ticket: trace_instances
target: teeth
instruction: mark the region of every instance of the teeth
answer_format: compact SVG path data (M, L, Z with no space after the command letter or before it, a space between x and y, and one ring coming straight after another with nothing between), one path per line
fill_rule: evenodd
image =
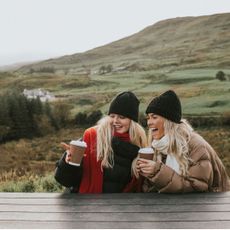
M151 128L151 131L155 131L159 129L156 128Z

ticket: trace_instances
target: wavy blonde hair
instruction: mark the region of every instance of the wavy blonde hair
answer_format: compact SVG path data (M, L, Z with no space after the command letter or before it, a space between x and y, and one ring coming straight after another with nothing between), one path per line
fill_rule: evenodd
M190 140L193 129L187 121L188 120L182 119L182 120L180 124L178 124L169 120L164 118L164 134L169 136L169 140L167 152L173 154L176 159L177 160L180 167L181 173L181 175L185 177L189 175L188 174L189 163L191 160L188 156L189 148L188 144ZM151 144L153 140L150 130L148 133L148 142L151 146ZM156 158L157 153L154 157Z
M111 124L111 119L109 116L105 116L105 117L98 121L96 128L97 132L97 160L101 160L101 167L110 168L112 168L114 164L114 155L113 150L111 145L112 141L113 133L114 131ZM147 145L147 140L146 136L145 131L142 126L141 126L136 122L132 120L131 119L129 130L130 142L140 147L146 147Z

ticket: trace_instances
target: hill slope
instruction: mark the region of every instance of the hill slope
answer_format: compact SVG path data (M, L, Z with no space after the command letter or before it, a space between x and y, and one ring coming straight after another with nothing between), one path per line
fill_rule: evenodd
M97 71L103 65L112 64L114 69L124 69L129 67L134 64L138 64L138 68L153 69L157 69L166 67L181 68L220 67L227 67L230 63L230 13L205 16L175 18L161 21L133 35L101 47L96 48L83 53L79 53L72 55L64 56L60 58L48 60L34 64L25 66L19 69L20 72L27 72L32 68L36 70L47 66L59 70L69 71L73 73L78 72L82 72L89 70Z

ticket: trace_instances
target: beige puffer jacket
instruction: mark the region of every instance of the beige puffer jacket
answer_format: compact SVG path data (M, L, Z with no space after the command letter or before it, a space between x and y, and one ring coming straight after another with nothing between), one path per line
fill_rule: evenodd
M196 192L219 192L226 191L230 190L230 182L228 176L224 167L220 159L217 154L209 144L197 133L193 132L189 144L189 156L192 160L192 162L189 166L189 175L186 179L177 173L172 169L161 162L156 162L155 169L152 175L145 179L142 188L144 192L152 192L173 193Z

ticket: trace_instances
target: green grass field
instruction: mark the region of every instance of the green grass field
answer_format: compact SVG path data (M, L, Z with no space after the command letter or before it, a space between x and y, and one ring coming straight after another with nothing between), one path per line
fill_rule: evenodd
M43 88L52 92L59 100L64 100L73 106L72 113L73 115L79 112L90 111L98 109L105 113L108 109L108 104L117 93L128 90L135 92L141 101L140 109L143 113L145 108L153 97L169 89L174 89L181 99L184 114L220 115L230 111L230 81L220 81L214 78L219 69L187 69L174 71L170 70L154 71L155 70L148 71L113 73L102 75L63 75L47 74L41 73L40 75L36 74L30 75L9 75L0 74L0 85L1 93L14 88L22 92L24 88L30 89L39 88ZM230 69L222 69L226 74L230 74Z

